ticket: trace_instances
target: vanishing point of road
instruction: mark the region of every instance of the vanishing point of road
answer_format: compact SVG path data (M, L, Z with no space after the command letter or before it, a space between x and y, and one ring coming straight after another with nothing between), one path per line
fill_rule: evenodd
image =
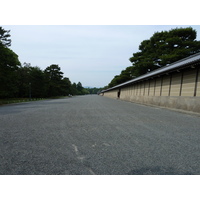
M47 174L58 175L56 174L67 175L143 175L141 174L175 175L200 174L200 117L196 115L174 111L158 107L152 107L108 98L95 95L88 95L52 100L48 100L0 106L0 174L10 175L15 174L43 175Z

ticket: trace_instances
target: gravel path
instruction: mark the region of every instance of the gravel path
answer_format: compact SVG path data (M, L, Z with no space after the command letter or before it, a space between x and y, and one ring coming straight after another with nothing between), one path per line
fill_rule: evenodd
M101 175L105 174L109 175L163 174L200 174L200 117L192 115L155 107L150 107L123 101L108 98L95 95L88 95L63 99L32 102L2 106L0 108L0 174L54 174Z

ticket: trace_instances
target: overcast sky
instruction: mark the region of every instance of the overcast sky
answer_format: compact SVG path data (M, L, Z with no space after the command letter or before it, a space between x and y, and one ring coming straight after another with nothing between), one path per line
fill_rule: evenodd
M18 55L21 63L28 62L33 66L37 66L43 69L52 64L58 64L65 77L67 77L73 82L81 82L83 86L98 87L104 87L111 81L114 76L120 74L120 71L131 65L129 59L132 55L134 53L138 51L139 44L144 40L148 39L156 32L168 30L178 27L190 27L188 26L183 26L175 25L171 26L167 25L45 25L3 25L2 27L6 30L11 30L10 35L11 33L12 44L10 48ZM197 32L197 40L200 40L200 26L192 26Z

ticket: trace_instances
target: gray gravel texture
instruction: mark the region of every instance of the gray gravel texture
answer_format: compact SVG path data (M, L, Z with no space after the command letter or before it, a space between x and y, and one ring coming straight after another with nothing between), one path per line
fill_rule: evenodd
M34 175L131 175L200 175L200 118L197 116L178 112L156 107L151 107L99 96L95 95L88 95L86 96L79 96L70 98L32 102L0 106L0 174L13 175L23 174Z

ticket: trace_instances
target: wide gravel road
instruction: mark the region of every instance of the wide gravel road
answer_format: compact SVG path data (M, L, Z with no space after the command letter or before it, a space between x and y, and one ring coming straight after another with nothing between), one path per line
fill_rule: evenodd
M192 115L155 107L151 107L99 96L95 95L89 95L85 96L79 96L70 98L32 102L0 106L0 174L37 174L90 175L121 175L162 174L170 175L187 174L200 174L200 120L199 116Z

